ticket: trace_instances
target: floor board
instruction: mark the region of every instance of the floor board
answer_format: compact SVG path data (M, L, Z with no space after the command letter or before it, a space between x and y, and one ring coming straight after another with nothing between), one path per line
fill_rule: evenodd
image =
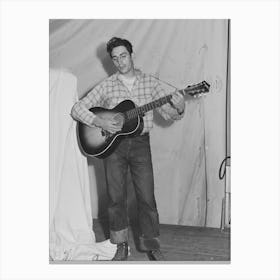
M199 227L183 226L160 224L160 231L161 249L166 261L202 262L230 262L230 230L221 231L220 229ZM150 262L146 254L137 250L137 237L135 238L137 230L137 225L133 224L129 227L129 244L131 253L127 261L135 261ZM101 222L98 220L94 220L94 229L97 241L102 241L109 237L108 235L108 231L106 222Z

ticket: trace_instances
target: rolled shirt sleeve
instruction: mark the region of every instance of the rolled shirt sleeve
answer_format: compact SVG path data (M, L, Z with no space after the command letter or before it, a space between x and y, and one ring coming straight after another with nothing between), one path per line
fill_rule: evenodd
M102 103L103 89L102 83L94 88L83 98L74 104L71 111L71 115L75 120L80 121L90 126L94 125L93 124L93 120L95 119L96 115L89 111L90 108L98 106Z

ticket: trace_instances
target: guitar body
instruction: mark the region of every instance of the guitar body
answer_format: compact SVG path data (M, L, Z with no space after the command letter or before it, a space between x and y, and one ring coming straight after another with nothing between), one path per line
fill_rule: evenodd
M80 122L78 122L77 129L78 139L79 145L83 153L87 156L91 156L100 158L104 158L111 154L115 149L120 142L123 137L129 136L133 136L137 135L141 133L143 129L143 118L139 116L137 118L131 119L127 121L124 113L128 111L136 108L135 104L130 100L125 100L112 109L105 109L101 107L95 107L90 109L90 111L99 117L107 119L113 118L117 120L122 124L122 130L114 134L110 134L110 133L100 128L96 127L91 127Z

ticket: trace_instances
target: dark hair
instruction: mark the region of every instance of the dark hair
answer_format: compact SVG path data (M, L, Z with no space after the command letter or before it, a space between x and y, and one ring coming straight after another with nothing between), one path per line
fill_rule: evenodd
M112 37L107 43L107 51L111 57L112 49L119 46L124 46L130 54L131 55L133 51L132 45L128 40L116 37Z

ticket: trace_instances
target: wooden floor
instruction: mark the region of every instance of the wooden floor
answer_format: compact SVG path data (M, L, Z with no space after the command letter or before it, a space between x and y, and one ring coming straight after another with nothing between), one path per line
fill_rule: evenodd
M230 230L221 231L221 229L172 225L162 225L160 227L161 250L164 255L166 261L202 262L230 262ZM137 251L137 227L135 224L130 226L129 231L129 244L131 253L127 261L133 261L150 262L148 257L145 253ZM97 241L102 241L109 237L107 222L101 222L98 220L94 220L94 226L93 226Z

